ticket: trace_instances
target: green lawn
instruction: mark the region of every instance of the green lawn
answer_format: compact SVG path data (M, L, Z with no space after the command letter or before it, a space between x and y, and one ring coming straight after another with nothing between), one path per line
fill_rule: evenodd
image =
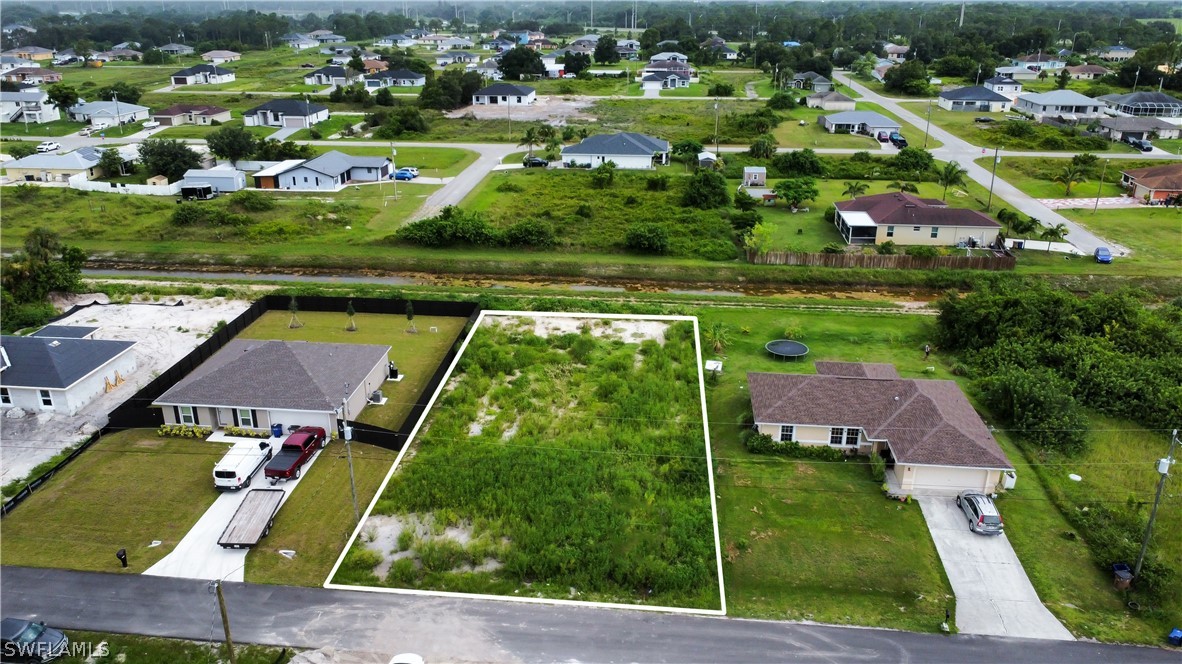
M598 126L602 132L623 131L639 132L657 136L673 142L688 138L710 143L714 135L715 113L714 100L687 100L674 103L657 100L597 100L589 110L590 114L599 118ZM721 143L749 143L753 137L739 134L732 125L732 115L740 113L749 113L762 107L762 102L732 98L719 101L720 132Z
M1107 169L1103 168L1103 155L1095 168L1096 176L1074 185L1070 194L1066 195L1066 185L1053 181L1053 177L1071 163L1070 158L1016 157L1003 157L997 167L997 177L1010 183L1033 198L1046 199L1079 198L1083 206L1087 199L1095 199L1098 194L1103 197L1118 197L1127 192L1119 184L1121 180L1121 171L1130 169L1161 165L1161 160L1129 160L1121 159L1108 164ZM993 156L988 156L974 160L977 164L988 170L993 168ZM1104 177L1103 183L1099 182L1101 172Z
M335 115L326 120L316 124L311 128L301 129L291 136L288 140L299 141L313 140L312 129L316 130L319 134L319 139L327 139L349 127L360 124L364 121L364 116L344 115Z
M106 65L102 67L83 67L78 64L73 64L62 67L52 67L63 75L63 83L75 87L83 98L92 98L94 90L120 81L137 87L144 92L164 87L170 83L170 74L189 65L144 65L127 63L115 65ZM192 65L201 62L198 58Z
M187 138L192 139L204 139L211 133L223 127L243 127L243 122L240 116L218 126L187 124L163 129L155 137L177 139ZM274 127L253 126L244 128L250 133L258 138L266 138L278 130Z
M1134 251L1134 257L1127 259L1118 258L1112 265L1095 264L1095 271L1100 272L1120 262L1134 262L1141 269L1160 268L1164 274L1182 275L1182 208L1141 207L1129 209L1092 211L1088 208L1059 210L1060 214L1083 225L1098 235L1129 247Z
M704 83L700 82L698 83L692 83L687 87L661 90L660 96L665 97L704 97L708 96L708 90L709 86ZM744 95L741 88L736 88L735 98L742 98Z
M357 420L392 429L398 429L420 395L438 365L466 323L465 318L417 316L414 321L419 333L408 333L409 322L403 317L377 314L357 314L355 318L358 330L353 332L346 331L347 318L344 313L306 312L298 314L303 327L289 328L291 317L287 311L269 311L240 334L238 338L391 345L389 357L406 377L401 382L387 382L381 388L389 402L383 406L366 406ZM433 327L439 331L430 332Z
M1154 145L1156 147L1176 155L1182 155L1182 139L1160 139L1158 140L1151 141Z
M751 407L745 386L747 371L813 373L813 360L893 362L904 377L921 377L926 364L920 348L931 339L931 321L924 317L793 312L754 308L734 309L705 307L697 310L703 330L716 322L728 325L732 342L723 354L724 370L717 384L707 388L707 399L714 456L729 616L813 621L936 632L947 608L955 613L953 596L918 505L886 501L863 459L832 463L749 454L739 441L737 421ZM785 363L768 358L763 346L768 340L782 337L788 327L810 347L809 362ZM938 367L934 378L949 378L945 368Z
M67 634L73 644L89 644L90 659L84 654L68 656L54 661L60 664L88 664L108 658L113 662L153 662L158 664L186 662L190 663L219 661L225 650L223 638L220 631L214 630L212 643L173 639L165 639L126 634L101 633L67 630ZM287 664L295 654L295 649L267 646L244 645L235 640L235 655L239 664ZM98 647L100 643L106 643L106 655L99 655Z
M393 158L397 166L414 166L420 169L420 176L439 177L452 177L457 175L473 163L478 157L478 153L457 148L402 147L395 143L398 154ZM312 149L319 154L334 150L353 155L391 157L390 148L375 146L357 146L346 143L336 146L312 145Z
M157 437L153 430L131 430L107 436L96 443L0 522L4 564L110 572L121 571L114 554L117 549L127 548L129 567L125 572L138 575L169 553L217 497L211 474L214 464L226 453L227 445L187 439ZM160 540L163 544L150 548L151 541ZM162 469L166 467L167 480L162 482Z
M1038 142L1032 143L1028 140L1014 138L1003 133L1001 128L1008 122L1023 122L1042 129L1045 134L1059 136L1060 132L1049 126L1036 125L1030 121L1006 120L1010 114L949 111L931 104L931 122L974 145L991 148L1000 147L1015 150L1059 151L1074 152L1081 151L1067 143L1058 147L1050 147ZM926 117L929 102L902 102L903 107L922 117ZM1137 151L1123 143L1108 141L1108 151L1129 153ZM976 117L990 117L995 121L991 123L975 123Z
M538 95L580 95L599 96L622 95L626 94L630 82L630 78L606 77L594 77L588 80L574 79L547 79L531 82L530 86L536 88Z
M7 138L12 138L26 135L33 136L64 136L78 133L83 128L89 124L61 119L55 121L38 124L30 123L26 125L22 123L15 123L4 125L3 136Z

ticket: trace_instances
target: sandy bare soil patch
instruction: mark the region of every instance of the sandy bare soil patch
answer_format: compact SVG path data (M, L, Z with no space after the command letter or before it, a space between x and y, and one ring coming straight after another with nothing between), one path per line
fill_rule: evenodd
M446 114L450 118L461 118L469 116L479 119L503 119L510 116L513 120L530 121L543 121L556 126L562 126L569 120L594 121L598 119L589 113L589 109L595 100L591 98L578 96L538 96L535 104L509 107L501 104L485 105L471 105Z
M552 335L579 334L585 329L589 330L592 336L599 338L613 338L629 343L637 343L651 339L663 345L668 322L652 320L579 318L556 316L534 316L526 317L512 316L486 315L485 324L530 329L537 336L546 338Z

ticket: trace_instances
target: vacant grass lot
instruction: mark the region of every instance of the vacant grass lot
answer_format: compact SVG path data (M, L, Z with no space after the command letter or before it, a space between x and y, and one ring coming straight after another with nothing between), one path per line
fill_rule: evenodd
M1065 185L1054 181L1054 177L1072 162L1069 158L1003 157L997 167L997 177L1009 182L1025 193L1035 198L1045 199L1066 198L1095 199L1098 194L1103 197L1117 197L1125 194L1126 190L1120 187L1121 171L1163 164L1160 160L1131 160L1121 159L1111 163L1104 170L1102 162L1096 166L1097 175L1073 186L1070 196L1066 195ZM987 169L993 169L993 156L976 159L975 163ZM1102 169L1104 178L1103 183L1099 179Z
M186 124L167 128L154 135L154 137L176 139L204 139L211 133L225 127L243 127L250 133L260 139L265 138L276 132L278 128L272 127L258 126L244 127L241 114L232 112L233 119L218 126Z
M174 72L200 62L200 58L196 58L192 63L175 65L144 65L136 63L112 63L99 67L83 67L78 63L62 66L52 66L51 68L61 73L65 84L75 87L83 98L93 97L93 90L119 82L125 82L147 92L170 84L170 75Z
M929 342L932 325L927 317L796 312L761 309L706 308L698 310L703 330L718 322L729 327L731 343L724 353L724 370L717 383L706 390L716 474L729 615L733 616L816 621L936 632L947 608L954 612L952 593L918 505L886 501L862 458L835 463L749 454L739 441L739 418L751 408L745 380L747 371L814 373L814 360L892 362L904 377L950 378L942 365L934 375L924 375L923 345ZM785 363L769 358L763 347L767 341L783 337L791 326L792 335L810 346L809 362Z
M225 645L215 631L214 642L199 642L176 639L165 639L125 634L99 633L70 630L66 632L72 643L89 643L97 655L97 645L104 641L107 645L107 657L119 662L190 663L216 663L225 655ZM235 653L238 664L287 664L295 654L295 649L284 649L267 646L246 645L235 642ZM69 656L54 661L60 664L87 664L103 658L88 658L81 656Z
M596 100L589 113L599 118L599 126L602 132L627 131L643 133L662 137L672 143L684 139L693 139L708 143L713 143L715 120L714 100L687 100L675 103L653 100ZM719 100L720 128L721 143L749 143L751 138L737 133L731 125L731 115L738 113L749 113L763 107L761 102L733 98Z
M160 438L151 430L130 430L107 436L91 447L0 523L4 564L111 572L121 570L114 554L120 547L128 550L129 573L141 573L169 553L218 496L210 475L215 464L226 452L229 446L188 439ZM148 547L153 540L161 540L161 546Z
M438 531L420 532L398 550L413 549L415 558L397 563L385 580L372 574L381 555L355 547L337 574L337 582L473 592L711 608L719 607L717 572L692 323L637 323L592 320L567 332L536 333L533 317L494 323L486 321L472 339L451 384L429 416L429 424L375 506L375 514L432 516ZM442 537L445 524L471 532L463 541ZM491 559L504 567L473 570ZM644 330L654 325L662 329L659 337Z
M75 134L85 127L88 123L76 122L65 119L61 119L39 124L30 123L26 125L22 123L13 123L5 125L3 129L4 138L16 138L24 136L64 136Z
M418 333L408 333L409 324L405 317L379 314L356 314L355 319L358 330L353 332L345 331L349 319L344 312L302 312L298 315L303 327L290 328L291 314L285 311L269 311L240 334L238 338L390 345L389 357L405 376L401 382L387 382L381 388L388 401L384 406L366 406L357 420L392 429L398 429L415 403L421 399L425 402L431 395L420 395L435 370L464 327L466 318L417 316L414 321ZM430 332L433 327L439 331Z
M335 115L326 120L315 125L311 129L307 128L301 129L291 136L289 140L298 141L313 140L312 129L316 130L321 139L328 139L349 127L360 124L364 121L364 116L344 115Z
M1111 264L1098 264L1089 256L1066 258L1061 254L1032 251L1018 252L1018 272L1066 274L1143 275L1175 278L1182 273L1182 210L1149 207L1101 210L1094 214L1089 207L1080 208L1059 210L1060 214L1087 227L1101 237L1129 247L1135 253L1128 257L1117 256Z
M457 148L446 148L402 147L395 144L397 151L394 161L397 167L412 166L419 168L421 176L440 177L452 177L457 175L474 162L478 157L477 153ZM391 157L390 148L377 146L359 146L343 143L339 145L312 145L313 151L319 154L334 150L353 155L364 156Z
M1023 122L1036 126L1031 120L1006 120L1006 113L986 113L951 111L943 110L933 103L931 107L931 122L974 145L991 148L1000 147L1014 150L1025 149L1045 151L1079 152L1068 143L1063 147L1048 147L1008 136L1002 132L1001 127L1008 122ZM922 117L926 117L928 102L906 102L901 105ZM1107 151L1131 153L1137 151L1122 143L1109 141ZM978 117L990 117L995 121L991 123L978 123L973 120ZM1058 134L1057 130L1048 126L1039 126L1049 134Z

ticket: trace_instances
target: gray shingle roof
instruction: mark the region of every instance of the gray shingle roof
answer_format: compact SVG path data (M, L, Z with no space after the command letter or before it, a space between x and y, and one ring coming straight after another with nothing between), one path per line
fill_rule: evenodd
M954 381L758 373L748 373L748 380L755 421L759 423L859 427L873 440L888 440L897 462L948 466L1012 469L1012 465Z
M869 111L845 111L829 115L823 116L829 124L846 125L854 125L865 124L872 127L901 127L899 123L878 113Z
M84 338L96 331L98 327L82 326L54 325L46 325L32 334L33 337L50 338L68 338L77 339Z
M99 152L92 150L81 149L73 152L62 154L39 153L5 163L5 168L10 169L78 170L86 170L96 165L99 160Z
M536 91L532 88L527 86L520 86L502 82L484 88L476 92L475 95L482 96L527 96Z
M352 168L361 167L379 168L388 161L383 157L369 157L350 155L333 150L304 162L297 167L306 168L334 177L346 172Z
M816 361L815 365L817 373L823 375L883 379L897 379L901 377L893 364L847 362L825 361Z
M231 70L210 64L200 64L173 73L172 76L177 77L187 77L203 73L213 74L219 76L235 73Z
M375 366L386 363L390 346L350 344L252 340L234 339L156 400L156 404L189 405L331 412L340 404L346 383L355 390Z
M2 336L0 343L12 364L1 373L5 386L53 389L64 389L106 364L135 345L135 342L125 341L61 338Z
M1061 106L1065 105L1086 106L1096 106L1102 104L1096 100L1071 90L1054 90L1046 93L1029 93L1021 95L1018 99L1040 105L1052 105Z
M1019 83L1011 78L1006 76L995 76L986 80L985 83L997 85L1018 85Z
M562 149L562 155L606 155L651 156L656 152L665 152L669 150L669 145L668 141L637 133L622 132L615 134L601 134L588 137L579 143Z
M327 110L326 106L319 104L306 102L302 100L292 99L276 99L265 103L250 110L246 114L251 115L255 114L259 111L272 111L286 115L295 116L309 116Z
M969 86L941 92L938 97L951 100L966 101L1009 102L1009 98L983 86Z

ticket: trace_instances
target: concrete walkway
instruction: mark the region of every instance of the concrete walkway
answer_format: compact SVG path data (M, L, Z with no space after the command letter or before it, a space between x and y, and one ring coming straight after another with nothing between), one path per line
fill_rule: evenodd
M1144 206L1143 202L1127 196L1115 197L1083 198L1039 199L1041 203L1052 209L1072 208L1087 209L1099 208L1104 209L1138 208Z
M169 554L143 573L147 575L209 580L243 581L247 549L223 549L216 543L250 489L221 493L213 504ZM261 469L253 478L252 488L273 488L283 490L285 494L280 509L290 496L292 491L303 481L312 465L324 453L321 449L303 467L300 478L284 481L272 486L265 480Z
M284 141L302 129L298 127L284 127L266 137L269 140Z
M970 634L1074 641L1073 635L1043 606L1005 535L995 536L978 535L970 531L965 517L953 498L929 496L917 498L956 598L955 624L961 634Z

